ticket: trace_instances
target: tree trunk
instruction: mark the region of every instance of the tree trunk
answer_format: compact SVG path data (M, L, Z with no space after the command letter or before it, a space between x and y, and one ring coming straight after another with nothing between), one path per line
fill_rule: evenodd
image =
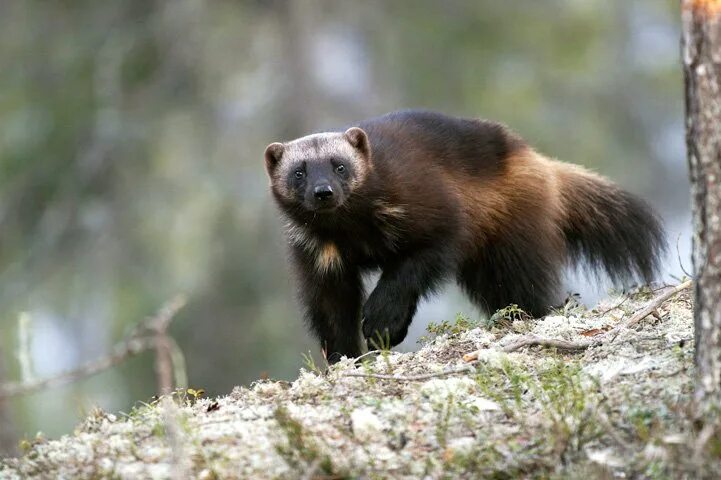
M718 406L721 400L721 91L721 0L682 0L682 51L685 80L686 110L686 137L692 197L694 233L693 242L693 262L696 276L695 291L696 390L695 397L698 406L697 419L703 419L714 403Z

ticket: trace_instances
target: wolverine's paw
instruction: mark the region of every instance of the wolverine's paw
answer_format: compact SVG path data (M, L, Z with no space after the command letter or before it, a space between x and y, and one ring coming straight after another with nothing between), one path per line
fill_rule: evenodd
M363 334L368 344L369 348L380 349L389 348L397 345L401 343L407 334L409 324L415 309L399 303L394 304L376 305L371 296L363 308L363 315L362 326Z

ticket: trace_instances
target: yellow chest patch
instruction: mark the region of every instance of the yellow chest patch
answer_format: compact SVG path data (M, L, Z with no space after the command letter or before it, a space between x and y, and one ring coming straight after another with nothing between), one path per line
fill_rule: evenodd
M338 270L342 269L342 259L339 250L335 243L331 242L326 242L319 247L317 251L316 262L316 267L319 273L326 274L333 270Z

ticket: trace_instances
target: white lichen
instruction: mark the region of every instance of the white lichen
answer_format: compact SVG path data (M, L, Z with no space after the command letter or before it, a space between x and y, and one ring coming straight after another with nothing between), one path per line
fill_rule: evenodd
M617 477L632 476L650 462L665 462L671 450L690 445L682 417L666 408L688 398L692 371L692 317L689 297L683 295L659 308L660 320L649 317L633 329L622 330L617 339L573 354L534 346L508 354L500 349L526 333L574 341L587 340L594 332L607 330L643 306L645 300L613 298L593 312L549 316L533 323L516 321L505 330L477 328L440 336L414 353L382 353L358 367L351 358L342 361L325 374L303 370L293 383L261 381L249 387L237 387L229 396L178 405L171 419L157 404L136 410L126 419L99 412L91 416L75 434L49 441L38 439L22 457L0 462L0 478L152 478L165 479L185 470L193 478L390 478L571 478L585 467L603 468ZM448 375L443 373L463 365L462 355L478 350L477 370ZM350 372L396 376L398 380L346 376ZM430 374L438 376L412 382L406 378ZM181 451L188 465L179 465L173 460ZM622 431L610 432L609 425L624 425Z

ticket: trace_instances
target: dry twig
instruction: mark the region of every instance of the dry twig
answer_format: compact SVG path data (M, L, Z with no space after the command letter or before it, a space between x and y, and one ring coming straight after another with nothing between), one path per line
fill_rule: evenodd
M371 350L355 358L354 361L356 363L363 359L380 353L382 351L378 350Z
M438 372L423 374L406 376L402 376L378 374L354 372L348 372L343 375L345 377L373 378L375 379L399 381L422 381L434 378L463 373L470 373L476 370L470 365L465 365L460 367L446 369L442 371Z
M636 313L627 321L615 327L604 335L603 334L604 339L610 338L610 341L613 341L622 329L629 328L635 325L658 309L662 304L682 291L691 287L693 283L693 280L687 280L652 300L642 309Z
M147 323L147 329L154 333L156 354L155 367L156 375L158 382L158 390L161 395L169 394L173 388L173 340L167 335L167 330L174 316L185 303L185 298L178 296L163 307L159 313Z
M501 348L501 351L508 353L513 352L525 347L532 346L541 346L555 348L562 350L581 350L589 347L593 342L589 341L581 342L575 342L557 339L549 339L540 337L533 335L528 335L518 339ZM464 355L463 360L467 362L476 361L479 357L480 351L475 351Z
M501 348L503 352L509 353L528 346L541 346L555 348L562 350L580 350L588 348L593 342L591 341L586 341L576 342L557 339L550 339L534 336L525 336Z

